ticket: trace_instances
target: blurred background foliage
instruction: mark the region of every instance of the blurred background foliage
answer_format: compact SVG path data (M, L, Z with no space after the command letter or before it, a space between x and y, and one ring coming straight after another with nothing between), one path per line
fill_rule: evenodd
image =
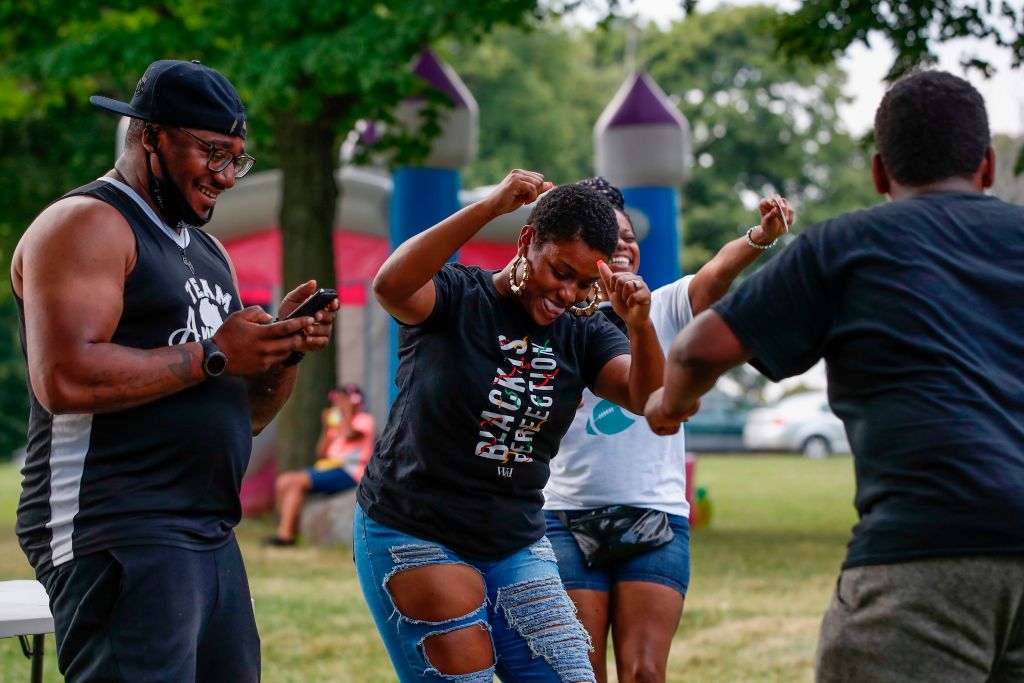
M423 45L432 44L460 75L479 102L481 126L478 160L463 173L463 187L497 183L511 167L538 169L558 183L593 175L593 124L632 68L645 68L688 118L693 134L693 167L682 190L683 270L691 273L756 220L755 198L770 191L788 195L799 210L797 231L833 215L878 203L869 178L870 141L851 136L838 116L845 76L834 62L843 49L876 31L898 50L893 76L912 64L928 64L933 43L963 35L978 35L1011 50L1018 65L1024 50L1020 13L1005 17L1013 30L997 32L999 10L986 13L984 2L961 1L972 21L947 22L946 0L919 0L914 16L886 15L879 0L850 0L860 14L817 0L805 0L789 15L769 6L722 6L706 11L686 0L687 18L662 27L628 20L629 0L542 2L534 0L414 0L293 3L281 0L171 0L156 2L40 0L34 3L0 2L0 266L7 270L19 235L46 203L111 168L116 120L87 104L95 92L128 99L144 65L158 58L198 58L223 71L238 85L250 114L249 148L260 159L259 170L284 169L287 196L278 222L285 228L286 282L290 272L334 273L323 257L338 192L330 174L342 139L357 119L391 121L395 103L417 89L407 64ZM24 441L27 400L14 301L8 287L0 287L0 459ZM302 458L317 429L297 419L282 435ZM1003 170L997 181L996 193L1012 201L1024 201L1022 180ZM414 158L428 147L420 136L393 139L404 159ZM994 143L1002 159L1023 158L1020 141L998 136ZM597 26L576 20L573 12L581 4L597 12ZM299 388L317 406L323 394L319 385ZM334 380L326 373L306 373L325 386ZM291 402L299 416L306 413L301 397Z
M515 166L539 169L559 183L593 175L593 125L630 70L643 67L677 104L692 126L693 172L682 188L683 272L694 272L726 242L742 234L755 221L758 196L777 191L790 197L800 209L799 226L808 226L832 215L882 201L873 191L868 174L870 147L846 132L837 112L845 76L833 63L822 65L780 55L770 31L779 11L765 6L746 6L694 14L663 29L653 24L639 27L615 19L592 31L578 26L540 24L530 30L498 29L486 41L473 45L450 43L442 51L479 101L482 126L479 160L465 172L465 186L497 182L504 170Z

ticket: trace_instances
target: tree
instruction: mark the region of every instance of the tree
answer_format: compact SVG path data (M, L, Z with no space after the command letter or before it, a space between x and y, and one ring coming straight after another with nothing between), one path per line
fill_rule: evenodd
M911 0L894 4L886 0L845 0L840 4L827 0L803 0L797 9L781 17L776 26L780 46L787 54L809 58L819 64L833 60L855 42L868 44L872 33L880 34L896 49L896 57L886 78L891 81L916 68L937 63L937 57L932 50L934 44L960 38L975 38L994 42L997 46L1011 50L1013 68L1019 68L1024 62L1024 9L1019 4L986 0ZM974 54L963 58L962 65L965 69L978 69L989 77L992 68L988 61Z
M666 32L650 25L639 36L638 60L676 102L691 124L694 167L683 189L684 242L683 263L685 272L694 272L725 242L741 234L754 220L753 204L759 195L780 192L795 202L800 214L797 230L844 211L879 202L871 185L865 152L845 130L838 116L845 76L833 62L814 66L804 61L781 59L771 36L764 30L777 16L777 11L766 6L724 7L673 23Z
M224 71L239 88L250 114L251 148L261 156L276 159L284 175L280 221L284 242L284 281L288 287L314 277L324 285L334 282L332 229L339 190L334 181L340 138L358 118L391 121L394 105L420 88L408 70L410 61L424 45L451 35L473 41L498 23L518 23L538 12L536 0L409 0L288 3L275 0L169 0L165 2L85 1L68 5L50 0L33 3L6 3L0 10L0 121L49 120L61 108L80 111L89 94L100 92L129 99L141 67L158 58L196 58ZM278 453L280 467L293 468L307 464L313 454L323 400L334 381L333 352L310 355L294 394L280 417ZM397 135L393 139L407 157L425 149L414 137Z
M113 124L107 117L97 116L94 107L87 112L80 106L57 106L50 117L33 116L31 112L0 124L0 191L0 269L8 273L14 247L23 230L37 213L63 191L77 186L95 177L108 167L113 153ZM8 285L0 286L0 459L7 457L13 450L25 443L28 409L24 360L18 339L18 321L14 298ZM11 95L0 78L0 103L11 103Z
M795 11L781 17L774 27L780 47L788 56L808 58L818 64L832 60L857 41L869 46L872 35L880 35L895 49L896 55L885 80L890 82L915 69L937 64L934 45L962 38L972 38L990 42L1010 52L1012 68L1019 69L1024 63L1024 6L1009 1L995 2L991 0L911 0L894 4L886 0L845 0L839 5L829 0L803 0ZM976 54L966 54L960 61L964 71L976 70L989 78L994 72L989 61ZM1017 175L1024 173L1024 148L1016 156L1014 171Z
M507 28L496 30L483 44L446 44L446 56L479 103L481 124L479 157L464 173L464 186L473 186L498 182L512 167L528 168L542 172L556 183L570 182L593 174L593 128L595 120L622 80L624 73L620 64L599 63L592 35L579 28L573 29L554 22L546 22L526 30Z
M835 65L821 66L781 59L771 36L759 29L778 15L767 7L725 7L705 14L694 14L666 29L647 25L636 37L636 63L644 66L681 108L693 130L695 166L683 188L684 272L694 272L727 241L741 234L754 221L753 201L759 193L778 190L799 202L798 230L830 216L881 201L872 189L866 151L843 129L837 113L844 76ZM509 166L525 166L541 170L560 183L594 174L592 127L626 75L630 26L614 18L602 28L587 30L546 22L527 31L508 29L496 31L486 43L449 48L449 59L481 104L480 159L466 172L467 184L492 182Z

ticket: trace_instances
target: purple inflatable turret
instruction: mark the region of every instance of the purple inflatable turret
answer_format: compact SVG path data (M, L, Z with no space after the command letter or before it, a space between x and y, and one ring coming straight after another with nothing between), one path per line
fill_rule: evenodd
M479 124L479 111L475 99L455 72L429 48L423 50L412 65L412 71L436 90L448 96L454 106L442 112L440 123L441 133L432 142L430 154L419 166L397 168L394 173L394 186L390 204L389 226L392 249L416 234L430 227L459 210L460 170L473 161L476 155ZM414 131L421 125L420 115L425 103L423 97L414 97L401 102L395 117ZM392 327L392 377L397 367L397 327ZM391 382L392 393L396 389Z
M475 99L454 70L437 56L431 49L427 48L420 53L412 65L413 72L429 84L432 88L448 97L452 103L452 107L442 112L440 135L433 140L430 154L422 163L422 167L459 171L476 159L479 125L479 110ZM401 103L395 117L413 131L420 126L420 113L424 105L424 97L411 97Z
M681 272L679 262L680 249L679 188L688 175L690 154L689 124L676 106L653 80L643 72L636 72L625 81L599 118L594 130L596 171L622 190L629 211L639 229L644 223L649 228L640 241L642 253L640 273L653 289L678 279Z

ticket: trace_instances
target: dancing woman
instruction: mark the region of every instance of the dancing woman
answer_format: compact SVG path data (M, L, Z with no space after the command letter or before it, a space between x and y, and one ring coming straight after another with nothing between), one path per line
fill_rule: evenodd
M618 231L613 207L598 192L574 185L554 187L536 172L513 170L490 195L402 244L384 263L373 284L377 299L399 323L398 395L359 488L353 546L361 586L400 681L491 681L495 672L503 681L572 682L595 681L588 657L590 642L559 579L554 553L545 535L542 489L548 477L548 465L574 415L585 388L638 414L661 379L665 360L649 317L650 293L640 276L612 272L604 263L615 250ZM447 261L491 219L534 201L544 192L519 236L517 256L497 273ZM596 311L599 295L608 298L629 331L628 339Z

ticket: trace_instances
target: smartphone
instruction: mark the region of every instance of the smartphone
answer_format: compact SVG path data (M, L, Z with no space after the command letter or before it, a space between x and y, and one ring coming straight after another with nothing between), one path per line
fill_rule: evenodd
M337 293L335 289L325 288L320 288L304 301L292 312L284 319L289 319L306 316L312 316L318 311L328 306L337 297Z
M304 301L290 314L285 319L290 319L298 317L313 316L316 312L325 308L337 297L337 293L335 289L325 288L320 288ZM295 351L282 363L286 366L290 366L295 364L302 360L305 354Z

